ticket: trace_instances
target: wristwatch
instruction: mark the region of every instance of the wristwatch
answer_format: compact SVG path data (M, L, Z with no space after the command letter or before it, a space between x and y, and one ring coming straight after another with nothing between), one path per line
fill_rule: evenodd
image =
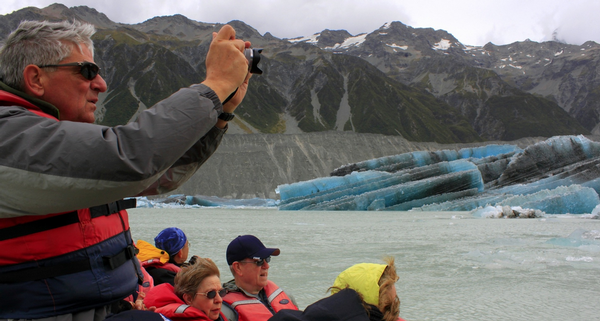
M225 121L229 121L233 119L236 116L232 113L223 112L217 117L220 119Z

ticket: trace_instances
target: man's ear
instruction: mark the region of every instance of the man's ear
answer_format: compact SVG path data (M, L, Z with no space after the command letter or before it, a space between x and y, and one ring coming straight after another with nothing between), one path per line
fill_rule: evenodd
M25 67L23 73L24 79L24 83L23 90L24 92L31 95L35 97L40 97L44 95L44 89L45 75L41 68L35 65L29 65Z
M238 262L236 261L232 263L231 268L235 273L237 275L241 275L242 273L241 269L240 268L241 264Z

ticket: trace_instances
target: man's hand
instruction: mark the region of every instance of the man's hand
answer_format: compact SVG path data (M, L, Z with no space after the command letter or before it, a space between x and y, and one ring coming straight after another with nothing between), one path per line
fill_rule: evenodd
M242 84L238 87L236 92L235 94L229 101L224 104L223 108L224 112L231 113L233 113L237 107L242 101L246 94L248 88L248 84L249 80L252 75L250 72L248 72Z
M245 96L248 88L248 82L252 74L248 72L244 82L240 85L235 93L232 98L223 105L223 111L229 113L233 113L237 107L241 102ZM228 122L220 119L218 119L216 124L216 128L217 127L221 129L225 128Z
M218 33L213 33L213 37L206 60L207 75L206 79L203 83L212 89L218 96L222 102L243 83L247 76L248 72L248 62L244 54L244 49L250 46L250 42L245 42L235 38L235 30L229 25L224 25ZM241 98L237 103L241 102Z

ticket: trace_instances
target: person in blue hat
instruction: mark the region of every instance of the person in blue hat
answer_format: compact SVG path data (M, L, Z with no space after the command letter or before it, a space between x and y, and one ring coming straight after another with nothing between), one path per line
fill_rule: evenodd
M189 254L189 242L186 235L181 229L174 227L170 227L161 231L154 239L154 246L140 239L136 244L139 250L138 257L142 265L154 280L154 285L158 285L164 283L174 284L175 275L180 271L181 266L185 264ZM189 265L194 263L196 256L193 256L190 260Z
M226 258L234 279L222 285L228 292L223 299L225 303L222 308L223 313L229 321L266 321L277 312L284 309L299 310L293 299L273 282L268 279L269 262L272 256L278 256L281 251L277 248L268 248L254 235L242 235L235 238L227 247Z

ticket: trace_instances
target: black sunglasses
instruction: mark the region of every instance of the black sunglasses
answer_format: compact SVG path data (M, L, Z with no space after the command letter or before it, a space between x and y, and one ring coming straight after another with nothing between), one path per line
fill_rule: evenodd
M220 291L213 290L204 293L198 292L196 294L204 295L209 299L213 299L215 298L217 293L218 293L220 297L224 297L227 293L227 290L225 289L218 290Z
M269 257L262 259L256 259L252 261L239 261L239 263L253 263L257 265L258 266L263 266L265 262L268 263L269 263L271 259L270 255Z
M100 68L95 63L87 62L76 62L72 63L61 64L49 65L38 65L39 68L43 68L70 66L79 66L80 68L79 73L80 71L81 75L88 80L92 80L99 74Z

